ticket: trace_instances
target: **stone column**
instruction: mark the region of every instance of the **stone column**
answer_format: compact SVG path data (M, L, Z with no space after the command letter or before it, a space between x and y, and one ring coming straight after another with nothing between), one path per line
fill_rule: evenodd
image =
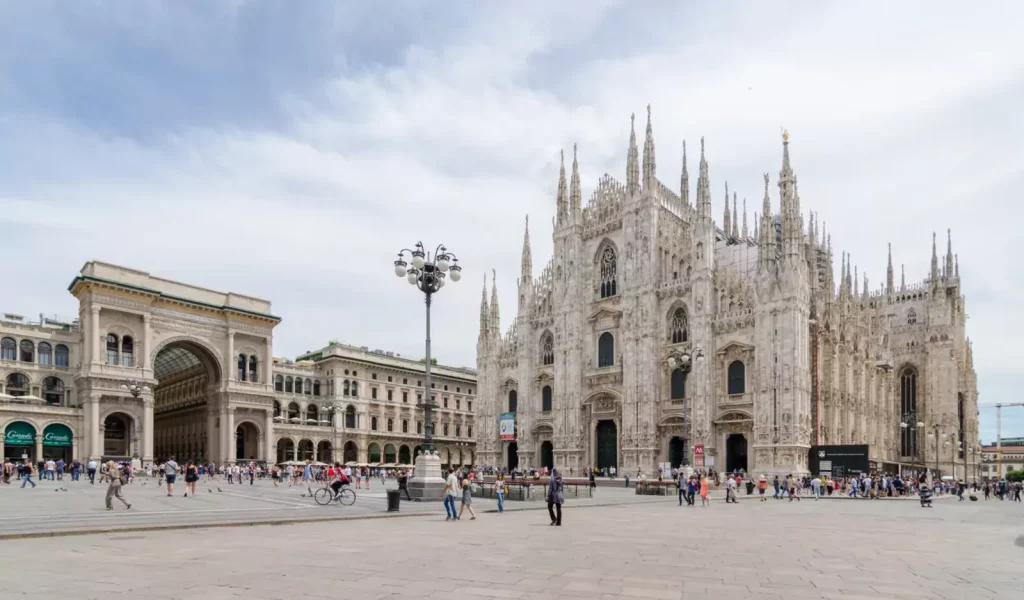
M92 363L99 363L103 362L100 358L100 325L99 321L100 307L92 304L91 309L90 329L91 340L90 346L92 355L91 360Z
M35 463L43 459L43 431L41 430L36 432L35 439ZM41 477L43 473L37 473L37 477Z
M103 452L101 429L101 425L99 419L99 398L90 396L89 403L86 417L90 439L89 448L89 457L98 460L101 456Z
M227 448L225 455L227 458L227 462L233 464L237 459L236 454L237 450L236 437L236 433L234 425L234 408L226 408L226 424L225 433Z
M237 356L235 356L234 347L234 339L235 333L229 330L228 335L228 364L229 372L228 381L236 381L238 378Z
M265 415L264 438L264 457L267 462L270 463L276 462L276 458L273 454L274 450L273 445L274 447L273 441L274 437L273 432L273 410L268 410Z
M150 397L143 399L143 429L141 438L142 442L141 457L144 465L153 461L154 437L154 399Z
M263 384L272 385L274 384L272 371L273 367L273 360L272 341L269 336L266 340L266 357L264 361L263 380Z
M143 314L143 324L144 328L143 333L143 350L140 362L140 366L144 368L152 368L152 365L150 364L149 357L152 351L151 342L151 318L149 314ZM150 449L152 452L152 447Z
M219 452L219 444L215 441L219 439L217 433L217 414L212 410L208 410L207 414L206 433L206 440L207 460L213 462L220 464L223 462Z

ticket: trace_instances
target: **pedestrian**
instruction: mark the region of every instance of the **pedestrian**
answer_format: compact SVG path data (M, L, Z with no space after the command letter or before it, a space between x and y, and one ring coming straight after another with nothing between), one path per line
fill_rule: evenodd
M700 479L700 494L702 501L702 507L706 507L710 505L710 501L708 497L708 484L709 484L707 476L702 475Z
M811 479L812 492L816 501L821 497L821 479L816 477Z
M765 495L767 487L767 479L765 474L762 474L758 481L758 491L761 503L766 501L766 497Z
M173 489L177 473L178 465L175 461L175 457L171 456L164 464L164 469L163 471L167 487L167 496L169 497L173 496Z
M450 467L447 472L446 483L444 490L444 505L446 512L446 521L458 520L458 516L455 509L455 498L458 488L458 482L453 471Z
M676 478L677 491L678 499L678 506L682 506L684 497L687 493L685 475L682 471L678 471Z
M58 481L63 481L63 473L66 466L65 461L61 458L56 461L56 476Z
M404 492L407 500L412 501L408 491L408 476L406 470L403 469L398 472L397 480L399 493Z
M505 492L505 482L503 473L498 473L495 485L495 496L496 494L498 512L503 514L503 504Z
M191 491L194 499L196 493L196 484L199 478L199 472L197 467L194 462L190 460L185 469L185 490L184 497L188 497L189 492Z
M36 486L35 482L33 482L31 478L33 473L34 468L30 461L27 458L24 462L24 466L21 477L22 483L21 488L25 487L26 483L31 484L33 490Z
M82 465L79 460L75 459L72 463L72 481L79 481Z
M106 510L113 510L112 501L115 496L118 499L126 506L126 510L131 508L131 504L122 496L121 490L123 485L127 483L127 479L120 471L116 463L112 460L107 462L107 475L109 482L108 488L105 499Z
M559 472L556 467L553 471L548 483L547 498L548 509L551 520L550 526L562 526L562 505L564 502L563 481Z
M472 507L472 483L468 476L463 476L460 483L462 494L462 500L458 515L460 519L464 510L468 509L471 515L471 520L475 520L476 516L473 508Z

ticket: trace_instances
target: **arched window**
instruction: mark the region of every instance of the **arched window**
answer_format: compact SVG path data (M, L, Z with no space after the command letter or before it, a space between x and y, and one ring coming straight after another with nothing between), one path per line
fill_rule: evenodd
M50 376L44 379L42 387L43 397L47 404L54 406L60 406L64 404L65 387L64 383L60 378Z
M247 357L243 354L239 354L237 358L237 379L240 381L246 381L247 369Z
M293 419L298 420L300 417L300 409L298 403L293 402L288 405L288 414L289 420Z
M378 419L376 416L372 416L374 417L371 417L371 430L375 432L378 428Z
M912 414L916 415L916 372L912 367L907 367L902 372L900 378L901 408L901 419ZM915 423L908 423L907 427L901 429L901 456L913 457L917 455L917 428ZM917 420L916 416L911 420Z
M351 383L351 395L354 397L358 397L358 386L357 382L353 381Z
M508 412L517 412L517 390L510 390L508 394Z
M455 437L461 437L461 425L456 423L455 428Z
M343 381L343 395L345 396L349 396L350 394L350 384L348 380Z
M745 364L741 361L737 360L730 363L728 367L728 395L745 394Z
M307 421L313 421L318 422L319 418L318 410L317 406L313 404L308 405L306 410L307 414Z
M542 337L541 344L541 361L542 365L553 365L554 359L553 337L551 333L547 333Z
M915 309L909 309L907 313L907 325L913 325L917 323L917 317Z
M320 380L315 380L313 384L313 395L316 396L320 396L321 394L321 384Z
M106 364L111 365L117 365L119 362L119 340L116 334L108 334L106 344Z
M388 417L387 422L387 431L389 432L393 432L393 419Z
M473 436L472 429L472 425L468 425L467 428L467 437L473 438L471 437Z
M275 391L280 392L284 392L284 379L282 375L279 374L275 376Z
M687 373L681 368L675 368L671 374L671 399L684 399L686 396L686 385Z
M445 437L449 436L449 424L444 422L443 427L443 434Z
M611 332L605 332L600 335L598 345L598 367L614 366L614 338Z
M544 386L542 390L542 412L548 412L552 411L552 388L549 386Z
M686 310L680 307L674 312L672 322L670 327L671 343L676 344L688 341L688 320Z
M23 362L34 362L35 348L34 343L29 340L22 340L20 343L20 349L21 353L20 360Z
M350 405L345 409L345 427L347 428L354 429L356 426L356 412L354 406Z
M304 394L309 395L313 394L312 393L312 380L307 378L306 380L305 378L304 389Z
M69 367L69 351L68 347L62 344L58 344L55 349L55 366L60 367Z
M38 364L48 366L53 364L52 346L46 342L40 342L38 346Z
M293 393L293 379L290 375L285 378L285 393Z
M280 417L281 415L281 409L280 404L279 402L275 400L273 404L273 416L276 417Z
M406 420L402 420L402 433L408 433L408 421Z
M24 396L29 394L29 380L24 374L18 373L11 373L6 377L5 393L12 396Z
M249 358L249 375L248 380L255 383L259 381L258 370L258 359L256 355L251 355Z
M611 246L606 246L602 253L600 260L600 272L601 276L600 291L600 298L615 296L617 292L617 263L615 251Z
M417 434L422 434L423 432L423 424L421 421L417 421Z
M17 346L16 342L13 338L5 337L0 342L0 359L4 360L15 361L17 360Z
M130 367L134 366L134 342L132 336L125 336L122 338L121 351L121 366Z

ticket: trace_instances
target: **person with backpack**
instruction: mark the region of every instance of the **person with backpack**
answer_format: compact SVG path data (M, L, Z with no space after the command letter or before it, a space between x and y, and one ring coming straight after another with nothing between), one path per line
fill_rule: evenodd
M121 472L117 464L112 460L107 463L107 470L106 475L108 479L109 483L105 499L106 510L110 511L113 510L112 501L115 496L120 501L126 506L126 510L131 508L131 504L124 498L121 492L123 485L127 484L128 480L126 476Z

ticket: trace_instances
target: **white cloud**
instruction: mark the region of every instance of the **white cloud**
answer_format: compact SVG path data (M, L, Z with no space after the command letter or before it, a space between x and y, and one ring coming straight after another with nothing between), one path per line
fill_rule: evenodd
M779 170L779 127L788 127L804 206L827 220L837 254L845 248L876 287L883 282L887 240L913 282L927 273L932 232L951 228L960 258L983 401L1010 399L1009 374L1019 370L1020 353L1011 350L1024 332L1011 312L1024 294L1024 271L1013 258L1024 240L1015 224L1024 213L1011 199L1024 178L1018 145L1024 130L1017 108L1024 99L1024 44L1014 28L1024 15L1018 2L971 11L956 3L821 4L643 7L610 3L507 8L454 20L461 25L388 50L401 61L354 64L344 36L321 53L335 56L336 71L314 85L322 93L310 95L285 87L271 88L280 120L265 126L208 123L172 128L157 136L118 135L65 113L0 114L5 163L19 167L13 184L0 175L0 231L24 244L29 230L63 242L27 254L18 269L29 290L10 307L24 312L73 310L63 285L86 258L104 258L204 285L268 297L285 320L276 336L279 352L293 355L334 338L420 355L421 307L412 291L388 274L393 253L416 240L445 243L465 258L465 283L445 289L437 301L435 344L442 362L474 364L480 273L496 266L506 324L514 310L523 214L531 213L535 272L549 256L558 150L578 142L586 196L602 171L623 178L629 113L637 112L642 135L644 105L652 102L660 179L677 187L682 138L690 139L691 173L695 179L698 137L706 136L716 214L724 181L759 209L761 172ZM178 69L203 69L199 42L191 38ZM245 22L235 21L222 35L244 35ZM163 94L175 94L174 70L168 70ZM167 46L174 41L145 28Z

